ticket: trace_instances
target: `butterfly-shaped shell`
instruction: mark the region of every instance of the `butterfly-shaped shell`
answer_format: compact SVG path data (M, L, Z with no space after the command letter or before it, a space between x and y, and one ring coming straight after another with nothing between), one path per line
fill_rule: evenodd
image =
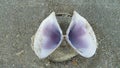
M55 14L55 12L52 12L46 19L42 21L34 37L33 48L33 49L38 57L41 59L45 58L51 54L60 44L62 40L62 32L59 25L58 24Z
M81 55L84 57L88 58L93 56L95 54L97 46L97 42L95 34L92 28L85 18L80 15L75 11L74 11L72 19L69 27L68 28L67 33L66 31L67 36L66 34L67 40L69 43L74 49L75 50Z
M66 35L65 34L66 39L72 48L74 48L74 50L78 52L78 53L84 57L88 58L93 56L95 54L97 47L97 42L95 34L92 28L85 18L80 15L75 11L74 11L72 19L70 25L67 30ZM33 49L38 57L41 59L45 58L50 55L54 50L55 52L56 47L57 49L61 43L63 39L62 30L61 30L59 25L58 24L55 14L55 12L53 12L44 20L43 20L36 33L34 37L33 44L32 44Z

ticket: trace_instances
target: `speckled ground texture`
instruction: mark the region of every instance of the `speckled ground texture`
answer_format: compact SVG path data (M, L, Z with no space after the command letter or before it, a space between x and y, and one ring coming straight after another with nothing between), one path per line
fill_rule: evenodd
M0 0L0 68L120 68L120 0ZM45 18L53 11L57 13L72 13L73 11L74 10L75 10L88 20L91 25L93 28L96 34L99 45L96 53L93 57L88 59L84 58L79 55L78 55L71 59L67 61L63 62L54 62L46 60L39 60L39 59L34 53L31 48L30 43L31 45L31 39L30 39L35 33L41 21ZM61 27L67 27L63 25L62 25Z

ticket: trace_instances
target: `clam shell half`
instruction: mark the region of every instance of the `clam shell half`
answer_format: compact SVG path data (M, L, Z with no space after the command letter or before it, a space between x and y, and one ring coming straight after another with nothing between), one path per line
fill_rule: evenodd
M58 24L55 14L55 12L52 12L46 19L42 21L34 37L33 49L38 57L41 59L43 59L50 55L60 44L62 41L63 36L62 38L62 32L59 25Z
M85 18L80 15L75 11L74 10L73 15L69 28L68 26L68 29L66 33L67 34L66 37L68 38L66 38L69 43L74 49L74 50L80 54L82 56L87 58L91 57L95 54L97 46L97 42L95 34L92 28Z

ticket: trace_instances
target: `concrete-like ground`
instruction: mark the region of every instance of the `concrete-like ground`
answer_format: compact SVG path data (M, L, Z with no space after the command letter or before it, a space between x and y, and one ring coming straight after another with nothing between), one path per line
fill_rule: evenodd
M120 0L90 0L41 0L0 0L0 68L120 68ZM46 17L53 11L57 13L72 13L73 11L74 9L87 19L93 28L96 34L99 45L96 53L94 57L88 59L84 58L79 55L75 57L68 61L64 62L56 63L58 62L50 62L46 60L39 60L39 59L34 53L31 48L30 43L31 45L31 39L30 39L32 36L36 31L39 26L40 22Z

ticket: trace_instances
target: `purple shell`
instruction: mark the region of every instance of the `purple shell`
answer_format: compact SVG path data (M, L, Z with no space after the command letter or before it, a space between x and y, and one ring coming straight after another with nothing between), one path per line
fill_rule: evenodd
M74 49L76 51L82 56L87 58L91 57L95 54L97 46L97 42L96 37L92 28L85 18L84 18L81 16L75 11L74 11L72 19L69 27L68 28L67 33L66 31L67 36L66 34L67 38L67 40Z
M35 52L40 59L46 58L48 56L59 46L62 40L62 32L58 24L57 20L55 16L55 12L53 12L44 20L43 21L40 26L35 35L34 42L34 47L33 47Z

